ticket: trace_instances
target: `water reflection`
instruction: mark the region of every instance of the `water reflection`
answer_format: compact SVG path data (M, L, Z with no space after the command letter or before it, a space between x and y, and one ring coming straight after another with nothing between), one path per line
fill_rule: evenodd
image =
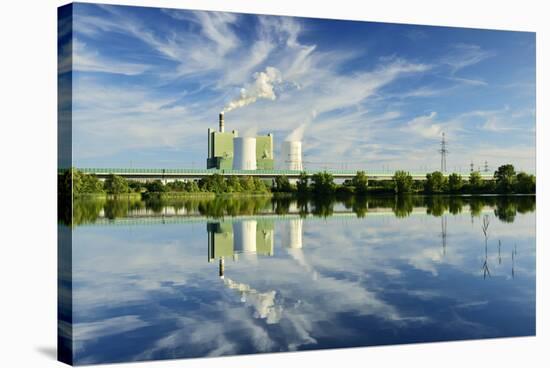
M168 217L198 217L219 218L241 216L270 215L298 215L302 217L313 216L325 218L343 213L354 214L359 218L382 212L390 211L398 218L405 218L414 213L424 213L438 217L448 213L455 216L467 210L473 218L480 216L484 209L491 208L499 220L510 223L514 221L516 214L533 212L537 206L535 196L404 196L372 197L350 197L340 200L329 197L322 199L298 199L290 197L274 198L258 196L259 197L194 197L168 200L157 198L144 200L133 197L106 198L79 198L74 201L72 210L59 210L59 222L73 226L123 218Z
M535 200L467 197L456 199L441 196L437 199L420 197L359 198L319 203L310 200L264 199L245 204L199 199L150 205L146 202L129 200L124 204L103 200L101 205L82 206L86 226L73 226L72 326L76 364L239 354L512 336L533 335L535 330ZM516 211L512 222L500 218L500 213Z

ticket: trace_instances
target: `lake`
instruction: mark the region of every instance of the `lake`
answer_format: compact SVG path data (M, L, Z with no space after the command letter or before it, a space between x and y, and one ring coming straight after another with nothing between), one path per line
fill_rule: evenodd
M72 257L72 270L65 270L62 295L69 299L61 313L72 318L75 364L84 364L290 351L535 335L535 196L426 197L416 196L400 198L388 197L333 199L319 201L254 197L206 199L202 198L145 201L133 199L76 199L72 213L62 213L59 222L60 236L72 237L72 248L61 252L61 257Z

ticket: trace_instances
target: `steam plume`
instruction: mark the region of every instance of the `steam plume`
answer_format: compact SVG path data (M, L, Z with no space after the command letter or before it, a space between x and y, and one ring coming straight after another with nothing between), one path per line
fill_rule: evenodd
M290 133L285 139L285 141L301 141L303 137L306 128L309 123L317 116L317 112L316 110L312 110L310 114L310 115L305 122L301 124Z
M254 82L241 89L240 96L227 104L224 108L222 112L228 112L238 108L246 106L255 102L259 99L266 99L275 100L276 96L274 90L274 86L282 82L281 74L278 69L271 67L267 67L265 71L254 73Z

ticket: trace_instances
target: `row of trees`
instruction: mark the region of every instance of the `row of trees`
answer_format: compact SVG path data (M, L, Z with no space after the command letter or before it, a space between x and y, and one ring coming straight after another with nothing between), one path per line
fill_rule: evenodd
M194 193L206 192L213 193L267 193L271 190L264 181L254 177L230 177L226 178L220 175L216 174L206 177L198 181L176 181L164 183L160 180L141 182L133 180L128 180L121 176L111 174L103 181L99 180L95 175L86 174L74 169L70 169L58 176L59 193L70 196L71 192L76 196L88 194L108 194L115 195L133 193L175 193L179 192Z
M421 191L427 194L436 194L445 193L449 194L464 193L474 194L489 193L509 194L513 193L532 194L536 192L536 180L535 176L523 172L517 173L511 164L501 166L494 173L492 180L483 180L479 172L472 172L467 179L463 179L460 174L453 173L446 177L441 172L437 171L427 174L422 186ZM393 178L395 182L395 193L405 193L419 191L419 185L413 181L411 174L401 171L397 171Z
M259 178L249 176L239 177L232 176L226 177L216 174L205 177L198 181L173 181L166 184L159 180L144 182L132 181L116 175L111 175L103 182L93 175L83 173L73 169L59 175L60 192L71 193L71 174L72 176L72 192L76 195L94 193L120 194L131 193L160 193L175 192L198 193L202 192L217 193L297 193L303 195L309 194L321 196L339 194L396 193L455 194L466 193L470 194L493 193L509 194L514 193L530 194L536 191L536 176L522 172L517 173L512 165L502 165L494 174L492 180L483 180L479 172L472 172L467 179L456 173L446 176L438 171L426 174L426 180L416 180L406 171L396 171L391 180L369 183L367 174L363 171L358 171L354 178L337 185L332 175L327 172L320 172L308 177L306 173L302 173L294 185L286 176L279 176L274 179L271 187Z
M286 192L309 193L322 195L331 194L353 194L380 193L395 193L399 194L408 193L443 194L490 194L494 193L507 194L516 193L531 194L536 192L536 176L522 172L516 173L513 165L503 165L495 172L492 180L484 180L479 172L472 172L466 180L459 174L453 173L447 176L438 171L426 174L426 180L415 180L407 171L396 171L391 180L378 182L373 185L369 183L367 174L360 170L351 180L347 180L341 185L336 184L332 175L326 172L314 174L311 178L311 184L305 172L301 175L296 184L292 185L285 176L277 177L272 188L273 192Z

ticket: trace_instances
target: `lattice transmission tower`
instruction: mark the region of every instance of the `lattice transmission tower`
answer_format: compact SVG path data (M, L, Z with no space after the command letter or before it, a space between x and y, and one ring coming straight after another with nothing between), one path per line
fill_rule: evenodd
M447 156L449 152L447 148L447 143L445 139L445 134L443 131L442 135L442 139L440 143L440 148L438 152L440 153L441 157L441 172L446 172L446 156Z

